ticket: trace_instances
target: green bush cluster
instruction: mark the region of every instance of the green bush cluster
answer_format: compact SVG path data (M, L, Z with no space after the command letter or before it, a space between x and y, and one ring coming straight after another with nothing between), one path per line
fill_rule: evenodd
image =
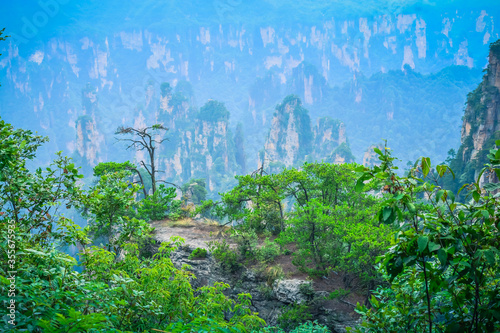
M241 230L233 229L232 232L231 237L235 242L237 246L237 250L242 258L254 258L257 254L258 237L255 230L251 229L245 230Z
M260 261L267 263L273 262L277 256L279 256L281 252L279 244L266 238L264 241L264 243L261 247L257 249L257 259Z
M189 255L188 259L199 259L206 258L207 256L207 250L203 248L197 248Z
M326 326L319 324L315 321L308 321L301 324L292 330L288 331L290 333L330 333L330 330ZM281 327L265 327L257 331L253 331L252 333L286 333Z
M306 304L299 304L295 303L292 305L287 307L281 314L277 319L277 324L278 322L279 327L286 331L290 331L295 329L304 323L312 319L312 315L309 308Z
M162 184L160 184L154 194L152 194L143 199L139 204L137 210L139 217L149 221L154 221L163 219L168 217L172 219L178 219L182 216L181 207L181 200L174 200L176 196L176 190L172 187L167 188Z
M339 288L330 293L327 297L327 299L341 299L348 295L350 292L350 290L341 288Z
M225 239L221 241L211 241L208 243L210 252L214 257L221 265L222 268L226 271L232 273L236 272L241 266L238 260L238 255L232 250L231 250L229 245Z
M197 211L210 210L211 214L219 218L240 222L235 238L241 257L255 257L261 261L270 262L279 255L278 244L282 249L286 244L294 243L297 249L294 253L293 264L303 271L314 277L326 276L330 268L335 268L345 276L345 288L365 288L380 277L374 268L376 256L381 254L389 247L393 230L388 225L379 225L376 216L380 200L373 196L355 192L356 178L354 171L356 164L337 165L325 163L305 163L301 169L289 168L275 174L265 174L264 171L245 176L237 177L238 185L230 191L222 194L219 202L207 202ZM266 240L261 248L257 247L257 234L266 232L279 235L274 242ZM250 207L247 202L252 202Z

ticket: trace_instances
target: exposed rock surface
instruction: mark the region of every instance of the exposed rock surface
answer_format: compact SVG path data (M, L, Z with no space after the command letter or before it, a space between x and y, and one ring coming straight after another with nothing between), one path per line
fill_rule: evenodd
M485 56L482 46L498 36L498 6L479 5L468 13L452 10L423 10L410 14L398 14L382 6L377 14L346 16L341 12L319 10L314 6L303 6L300 2L282 9L277 2L263 1L267 12L249 26L239 15L251 15L245 1L218 1L208 13L203 6L194 6L187 1L185 9L172 16L170 4L149 6L151 11L131 20L131 25L122 25L122 16L118 15L114 24L95 15L74 22L73 34L39 35L36 43L28 43L23 36L24 24L14 24L9 34L14 36L1 45L0 75L2 79L0 98L4 102L0 111L4 119L51 136L50 154L67 146L71 154L75 149L75 123L80 114L80 92L87 82L98 88L100 107L96 120L97 129L110 144L117 126L133 124L134 111L139 105L145 114L151 111L156 114L159 109L174 113L170 100L151 89L153 83L156 90L163 81L178 82L185 80L193 83L200 104L209 98L227 101L231 106L232 120L244 122L247 134L256 127L267 133L270 122L268 108L286 93L299 93L305 104L317 106L324 100L326 87L341 84L362 73L366 75L398 69L406 63L418 72L430 73L451 65L467 64L482 67ZM108 149L101 144L100 156L105 160L122 160L131 158L120 149ZM277 16L300 15L306 21L302 24L284 25ZM256 140L245 148L252 153L251 168L255 166L255 154L264 143ZM178 170L185 170L181 151L172 162ZM202 21L192 20L179 13L198 11ZM95 27L96 20L107 27L92 33L84 27ZM179 19L158 23L157 16L166 18L171 16ZM356 93L356 100L365 99L367 91ZM124 13L134 8L132 4L123 3ZM238 19L221 24L226 15ZM101 12L101 1L90 7ZM310 12L313 17L303 14L297 7ZM173 129L179 125L175 121L166 126ZM325 2L320 7L329 8L333 3ZM355 131L349 127L351 138Z
M486 72L480 85L472 92L468 96L461 133L461 144L454 162L454 166L459 169L461 175L460 180L464 182L470 182L477 178L479 172L483 166L488 160L486 156L488 152L493 146L496 140L500 139L500 105L500 40L491 44L489 56L489 63ZM494 173L485 173L481 179L480 184L499 181Z
M351 327L358 324L357 320L352 317L349 313L332 310L328 303L337 301L326 301L322 299L329 293L325 291L319 291L306 295L301 290L300 286L311 282L296 279L276 281L270 291L263 278L250 269L244 268L234 274L229 274L223 271L210 253L206 259L191 260L187 258L195 247L189 244L170 255L174 265L179 268L186 264L190 266L190 270L195 274L196 278L192 282L193 287L197 288L203 286L212 285L216 282L222 282L231 285L226 294L235 299L239 293L250 293L252 297L252 311L258 312L260 317L264 319L268 325L277 325L277 319L284 310L293 303L302 303L317 298L312 304L314 320L328 326L332 332L346 332L345 327Z
M294 166L303 162L316 160L334 163L339 163L352 162L354 158L350 150L345 133L345 125L341 122L327 117L319 118L316 126L312 127L310 118L307 110L303 107L300 99L295 95L289 95L277 106L272 120L272 124L263 150L260 156L259 165L270 166L280 164L279 166Z
M301 290L301 286L309 285L309 282L302 280L294 279L289 280L279 280L274 283L273 288L274 294L277 299L281 302L287 304L291 304L295 303L300 304L307 302L307 296Z
M170 130L165 135L169 140L158 148L157 161L158 166L163 172L159 174L159 179L180 184L186 183L193 178L205 178L210 191L218 190L222 181L225 176L233 176L245 169L245 158L243 136L241 127L237 131L239 140L235 141L229 128L229 113L224 104L210 99L199 111L190 106L189 98L178 92L173 93L169 83L161 83L161 96L156 97L146 89L146 95L151 94L150 105L158 105L158 110L148 111L146 107L137 109L134 116L134 128L146 128L146 124L161 123ZM144 151L137 151L134 158L137 163L145 159ZM237 141L239 150L234 149Z

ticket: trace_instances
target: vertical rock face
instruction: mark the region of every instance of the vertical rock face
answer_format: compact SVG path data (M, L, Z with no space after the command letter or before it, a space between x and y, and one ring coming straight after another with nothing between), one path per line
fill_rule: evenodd
M76 146L75 156L84 168L91 168L98 164L102 160L101 151L101 147L104 142L104 136L98 132L96 118L98 115L97 89L87 84L87 87L82 90L82 115L75 121L76 137L75 148Z
M76 149L79 155L91 166L95 166L97 163L97 155L98 149L95 139L97 137L96 133L96 129L95 122L90 116L85 115L78 118L76 125L77 138L76 145Z
M242 125L241 123L238 123L235 134L234 138L235 150L235 156L236 162L240 168L239 173L241 174L245 174L246 172L246 160L244 142L244 138L243 134Z
M273 117L270 131L265 144L264 163L266 165L273 162L280 162L287 166L295 165L300 160L304 160L312 151L313 134L307 109L303 108L300 99L295 95L289 95L276 107L276 111Z
M291 79L292 91L300 92L304 97L304 103L310 105L321 102L327 90L327 81L324 76L318 72L317 68L311 64L303 61L300 65L293 69Z
M303 107L299 98L294 95L289 95L276 107L276 111L273 117L271 128L268 135L260 163L264 163L265 166L280 164L280 166L293 166L301 163L305 161L317 160L321 160L332 163L345 163L352 162L354 158L351 153L345 133L345 127L342 122L326 117L318 119L317 125L312 128L310 118L307 110Z
M183 183L192 178L205 178L208 186L211 191L220 189L224 177L231 176L241 172L245 165L245 159L242 134L240 127L237 140L233 140L232 134L228 127L229 113L224 104L213 100L208 101L198 112L189 107L188 100L181 93L169 94L162 94L158 119L171 130L167 133L170 140L160 151L160 163L165 171L164 178L173 181ZM240 148L235 152L235 144Z
M349 163L355 161L350 150L347 140L344 123L338 120L335 120L328 117L318 118L317 124L314 128L314 157L318 160L323 160L326 162L339 164L342 163Z
M488 161L486 156L488 152L493 146L496 140L500 139L500 96L500 40L491 44L489 56L489 64L482 81L476 89L468 95L467 104L465 111L461 133L461 140L462 144L452 165L459 170L461 175L461 181L468 182L476 178L483 165ZM494 175L485 175L481 180L482 183L495 181Z

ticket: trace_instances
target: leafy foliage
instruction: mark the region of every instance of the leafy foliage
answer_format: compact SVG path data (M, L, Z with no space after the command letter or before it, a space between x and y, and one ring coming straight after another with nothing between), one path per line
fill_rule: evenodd
M231 236L232 239L236 242L238 251L239 251L241 257L246 258L252 258L256 256L257 252L258 237L256 233L253 229L247 230L249 231L243 230L233 230Z
M190 181L181 186L181 189L184 197L189 198L195 204L199 204L206 199L207 194L206 183L205 179L191 179Z
M282 312L282 314L278 317L277 321L279 326L283 329L287 331L292 330L298 327L299 325L312 319L312 315L311 314L308 306L304 304L293 304Z
M0 196L2 201L0 219L0 295L2 326L11 329L7 305L15 301L15 329L20 331L41 332L79 332L83 331L102 332L139 332L156 330L181 331L185 328L196 331L233 332L246 332L260 327L266 323L250 310L250 295L240 294L238 300L231 300L222 293L229 286L221 283L193 290L189 281L194 277L186 268L176 269L169 257L184 241L176 236L168 243L163 243L153 258L139 258L139 250L135 241L148 233L150 227L144 221L129 217L128 207L134 203L133 197L139 187L125 181L128 171L123 170L102 174L97 184L84 192L76 183L80 176L76 167L59 154L54 167L30 172L26 167L27 160L35 158L35 150L46 140L27 131L17 130L0 120ZM83 248L80 254L81 274L74 270L77 261L54 246L69 244L89 244L88 236L96 237L100 235L107 237L115 252L96 246ZM59 215L56 210L59 204L85 206L90 222L90 227L82 231L70 220ZM12 273L16 269L15 284L15 297L10 293ZM228 312L233 314L230 320L225 319ZM122 249L118 258L116 247Z
M223 103L213 100L209 100L204 106L200 108L200 110L197 117L201 120L207 121L216 122L220 120L227 120L230 114Z
M327 275L327 270L334 267L344 272L346 288L351 288L355 278L364 286L371 287L378 275L374 268L375 257L381 254L389 247L392 231L389 226L379 224L376 218L378 207L378 201L374 196L356 193L355 164L343 165L336 165L325 163L305 163L300 170L294 168L286 169L277 174L266 174L263 169L246 176L237 176L238 184L233 190L221 194L220 202L205 201L198 211L209 209L212 215L237 224L236 241L243 256L247 253L251 256L265 251L270 254L270 245L262 249L256 250L256 236L250 237L253 233L272 232L278 234L277 242L282 246L294 242L297 247L294 257L293 263L309 274L321 276ZM261 260L271 259L260 256ZM277 256L276 251L270 257Z
M381 223L392 224L398 229L395 245L380 258L379 271L384 274L390 288L379 288L371 300L373 308L359 307L357 311L363 315L364 323L356 330L360 332L388 331L429 332L492 332L500 329L499 268L499 226L497 184L480 187L479 180L484 172L500 172L500 151L492 148L488 157L492 163L482 169L476 182L461 187L469 189L463 204L455 200L456 194L437 185L439 178L452 171L448 165L437 165L433 173L430 158L422 158L419 164L405 178L396 175L389 149L376 151L382 164L371 169L360 167L358 184L368 180L378 188L383 188L388 194L378 214ZM426 197L430 204L423 208L419 203Z
M176 196L176 190L172 187L167 188L161 183L154 194L150 195L141 201L137 209L140 217L149 221L154 221L163 219L167 217L174 219L177 219L181 217L180 209L181 205L181 200L174 200Z
M258 260L259 260L266 263L274 261L274 260L281 252L280 248L278 244L266 238L264 241L264 243L261 247L257 249L257 256Z
M314 322L308 321L301 324L288 333L330 333L330 330L326 326L319 324L315 321ZM251 333L285 333L286 331L279 327L264 327L258 331L254 331Z
M190 255L188 258L190 259L194 259L205 258L207 257L207 250L203 248L196 248Z
M221 241L211 241L208 243L210 251L216 260L220 263L222 268L228 272L233 272L237 271L240 267L238 260L238 255L231 249L229 245L225 239Z
M84 215L90 218L86 231L95 240L101 240L104 244L108 244L108 248L118 252L124 242L139 241L149 236L152 231L152 227L143 220L138 219L129 215L131 208L136 205L135 196L140 186L133 184L123 179L131 174L127 171L122 171L113 173L106 173L101 176L97 184L84 193L79 200L79 205L83 210Z
M47 245L53 242L60 242L73 244L77 242L86 243L88 240L84 233L68 219L58 213L59 207L64 206L69 209L73 204L73 200L79 196L81 191L76 182L83 177L70 159L64 157L58 152L56 160L44 170L39 168L31 172L27 166L27 161L35 159L36 150L48 139L34 134L30 131L14 128L0 119L0 206L2 210L0 218L4 224L9 220L15 221L17 233L38 244Z

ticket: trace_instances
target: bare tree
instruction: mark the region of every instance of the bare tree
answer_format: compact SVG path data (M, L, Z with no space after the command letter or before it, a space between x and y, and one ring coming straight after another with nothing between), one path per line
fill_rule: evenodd
M127 149L134 147L137 151L141 151L145 150L148 154L149 158L149 165L143 161L139 161L151 178L153 195L156 191L156 182L157 184L156 176L158 172L160 172L155 164L155 152L159 145L165 141L168 141L168 138L159 139L155 138L159 135L160 131L167 131L169 129L160 124L156 124L142 129L138 129L131 127L119 127L115 133L118 135L132 135L132 138L117 138L118 141L125 141L130 143L127 147ZM177 187L177 185L170 183L164 182L173 185Z

